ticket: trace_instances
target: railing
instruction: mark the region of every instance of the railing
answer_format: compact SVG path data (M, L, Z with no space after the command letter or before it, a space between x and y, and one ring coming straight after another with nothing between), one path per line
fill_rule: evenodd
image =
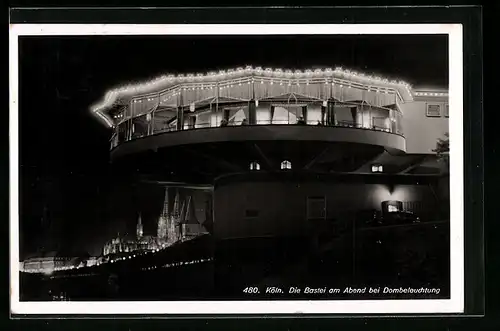
M178 130L176 126L169 126L152 130L149 132L135 132L127 139L122 139L120 142L119 135L114 135L111 141L111 149L117 147L120 143L145 137L158 134L171 132L192 130L214 128L219 128L243 126L275 125L278 126L288 125L307 126L330 127L355 128L356 129L377 131L404 135L399 131L387 126L365 125L352 121L347 121L345 120L328 123L324 121L312 120L303 121L301 120L267 120L257 119L256 124L249 124L248 120L234 121L228 121L226 124L224 121L196 123L192 124L185 124L182 130Z

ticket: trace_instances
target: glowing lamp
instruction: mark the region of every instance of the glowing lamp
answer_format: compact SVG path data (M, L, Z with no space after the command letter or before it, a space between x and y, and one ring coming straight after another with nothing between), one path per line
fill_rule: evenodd
M252 170L256 171L260 170L260 165L259 163L254 161L255 162L251 162L250 165L250 170Z
M291 162L287 160L281 162L281 169L284 170L288 170L292 168Z
M383 171L383 166L381 165L372 165L371 169L372 173L382 173Z

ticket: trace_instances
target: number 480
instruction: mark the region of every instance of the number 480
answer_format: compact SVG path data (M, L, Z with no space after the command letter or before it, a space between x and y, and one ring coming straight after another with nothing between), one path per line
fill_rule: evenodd
M250 294L255 293L259 293L259 291L257 287L246 287L243 291L244 293L248 293Z

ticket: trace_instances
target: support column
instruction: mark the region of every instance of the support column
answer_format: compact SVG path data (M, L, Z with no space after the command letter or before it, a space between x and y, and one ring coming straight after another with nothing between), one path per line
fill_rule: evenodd
M183 107L178 107L177 110L177 127L176 125L177 131L180 131L184 129L184 112Z
M151 131L150 133L151 135L154 134L155 128L155 116L156 108L151 114Z
M390 131L391 133L395 133L397 132L396 125L395 114L395 110L391 109L389 110L390 126Z
M354 126L357 127L358 114L358 110L357 105L356 107L352 107L351 110L351 114Z
M327 112L327 106L323 106L322 104L321 109L321 125L325 125L325 119Z
M133 136L134 130L135 129L134 126L133 121L134 120L131 119L127 120L128 125L127 126L128 130L127 131L127 141L131 140Z
M249 101L249 123L250 125L254 125L257 124L256 115L256 104L254 99L253 99Z
M333 99L329 99L327 103L327 125L332 126L336 125L335 112L335 102Z

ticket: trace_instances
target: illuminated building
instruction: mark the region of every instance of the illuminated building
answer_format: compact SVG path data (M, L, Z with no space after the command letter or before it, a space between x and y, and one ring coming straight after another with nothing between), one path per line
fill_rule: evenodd
M103 250L103 256L111 255L112 254L129 253L137 251L150 250L156 249L158 246L154 237L141 235L140 237L134 238L127 238L121 237L118 233L118 237L112 239L104 245ZM139 217L139 222L141 221Z
M448 165L437 157L434 151L437 141L448 133L448 90L415 88L404 82L375 77L338 68L295 71L247 67L205 74L167 75L143 84L127 86L110 91L91 110L112 132L111 156L115 167L141 173L145 180L169 187L178 187L207 192L212 195L209 214L213 216L212 232L217 239L304 234L317 223L328 220L350 219L357 210L381 209L384 201L400 201L402 209L435 218L443 217L449 199ZM159 217L158 239L171 243L184 236L186 218L181 214L190 213L187 201L184 210L176 194L171 211L167 189L164 209Z
M167 223L170 218L169 201L168 189L166 189L165 192L164 204L162 212L160 216L159 217L157 231L157 238L159 243L165 243L167 238Z
M39 273L50 274L55 271L73 269L81 266L88 265L89 261L92 265L93 261L93 258L67 256L56 251L50 251L52 252L42 253L35 256L29 257L20 263L20 271L31 273Z
M167 239L168 243L173 243L177 242L180 238L179 233L180 235L179 230L181 217L181 213L179 203L179 195L178 192L175 196L173 208L172 212L168 221L168 226L167 231L168 229Z
M162 212L158 218L157 227L157 236L144 235L142 219L140 212L139 214L136 229L136 238L126 238L119 235L105 244L103 248L103 256L107 256L112 254L129 253L139 251L146 251L160 249L166 247L184 239L193 237L207 232L204 228L198 221L198 219L193 210L194 204L192 196L188 195L182 200L178 190L174 196L172 211L169 207L170 203L168 189L166 189L165 198Z
M143 228L141 214L139 214L138 222L136 232L137 239L140 240L143 236Z

